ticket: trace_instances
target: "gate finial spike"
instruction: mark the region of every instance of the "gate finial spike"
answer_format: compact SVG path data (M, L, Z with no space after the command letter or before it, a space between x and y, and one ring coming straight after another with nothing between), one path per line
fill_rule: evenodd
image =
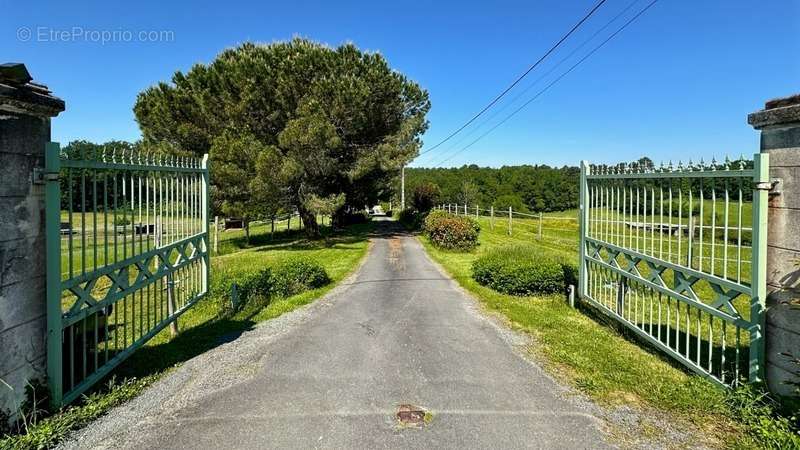
M725 157L724 164L724 168L725 170L729 170L731 166L730 167L731 161L727 154Z
M716 171L717 167L716 168L717 164L715 157L713 156L712 155L711 165L711 169L712 171Z
M669 160L668 167L669 172L673 172L673 168L674 168L672 160Z
M739 164L739 170L744 170L746 166L746 162L745 158L743 154L740 155Z
M687 171L691 172L694 171L694 164L691 158L689 158L687 165Z

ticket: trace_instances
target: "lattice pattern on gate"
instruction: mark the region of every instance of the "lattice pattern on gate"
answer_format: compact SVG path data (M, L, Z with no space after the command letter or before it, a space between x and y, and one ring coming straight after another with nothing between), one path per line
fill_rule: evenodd
M146 155L138 152L103 150L93 154L64 154L55 142L47 147L46 165L47 300L48 304L48 382L56 405L70 402L108 373L138 348L174 321L207 293L209 276L208 190L209 180L207 156L201 159Z
M580 296L689 368L723 385L731 385L746 377L757 381L763 374L763 339L768 171L768 154L757 154L752 161L743 160L657 167L642 165L599 166L582 163L580 186Z

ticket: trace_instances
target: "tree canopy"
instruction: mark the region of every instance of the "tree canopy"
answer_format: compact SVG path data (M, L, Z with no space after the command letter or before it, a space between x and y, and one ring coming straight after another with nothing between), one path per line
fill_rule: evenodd
M419 137L427 128L426 114L430 108L429 94L417 84L391 68L381 54L363 52L350 43L333 48L303 39L264 45L249 43L222 52L209 65L197 64L186 73L176 72L171 83L162 82L139 94L133 111L142 131L144 146L176 154L210 154L213 203L219 212L252 218L287 205L299 211L310 233L318 233L314 211L324 205L337 207L337 213L388 199L392 192L391 184L401 167L417 156L421 143Z

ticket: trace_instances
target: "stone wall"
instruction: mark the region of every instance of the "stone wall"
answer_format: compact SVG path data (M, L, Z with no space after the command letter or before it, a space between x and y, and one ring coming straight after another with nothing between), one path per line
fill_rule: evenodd
M0 411L14 415L24 397L27 384L45 380L46 366L46 324L44 202L44 185L34 181L34 168L44 168L44 146L50 139L50 117L63 110L63 102L50 96L43 86L28 84L29 78L4 79L6 64L0 67L0 380Z

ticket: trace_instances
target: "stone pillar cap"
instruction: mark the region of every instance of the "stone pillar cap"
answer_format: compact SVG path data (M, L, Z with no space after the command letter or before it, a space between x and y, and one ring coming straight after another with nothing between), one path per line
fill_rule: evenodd
M6 112L44 117L54 117L65 109L64 101L53 95L47 86L32 82L32 78L23 63L6 63L0 65L0 113Z
M781 125L800 122L800 94L797 94L789 96L770 100L765 103L765 108L761 110L748 115L748 123L757 129L777 125Z

